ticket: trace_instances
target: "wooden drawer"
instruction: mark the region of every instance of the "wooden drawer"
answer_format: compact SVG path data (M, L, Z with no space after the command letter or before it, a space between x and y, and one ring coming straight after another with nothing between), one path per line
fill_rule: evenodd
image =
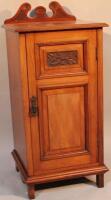
M78 75L82 74L83 75L88 73L88 61L90 57L89 53L91 48L93 48L95 52L96 31L94 30L87 31L70 31L62 32L60 31L58 35L56 32L48 33L41 33L43 34L37 33L35 36L35 48L36 68L36 77L37 79L53 77L57 77L73 75Z

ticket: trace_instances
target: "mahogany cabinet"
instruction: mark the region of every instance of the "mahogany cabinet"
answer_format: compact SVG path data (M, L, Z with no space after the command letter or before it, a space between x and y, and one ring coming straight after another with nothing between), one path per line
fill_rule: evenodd
M41 6L35 9L35 14L32 18L27 15L31 8L30 4L26 3L22 5L14 17L5 21L8 55L10 87L12 112L14 141L14 149L12 153L16 164L17 169L21 173L23 181L28 185L28 190L29 198L34 198L34 187L36 183L43 183L80 177L94 174L97 178L97 183L98 187L103 187L104 183L104 173L109 169L104 165L103 154L103 68L102 53L103 49L102 42L103 27L108 25L104 23L94 23L82 22L65 12L59 3L55 2L51 2L50 7L54 13L52 17L47 17L45 8Z

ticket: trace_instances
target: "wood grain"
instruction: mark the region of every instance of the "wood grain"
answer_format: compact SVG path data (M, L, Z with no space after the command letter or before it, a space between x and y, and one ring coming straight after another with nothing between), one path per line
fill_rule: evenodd
M98 29L97 32L97 42L98 40L97 47L97 58L98 58L97 62L98 68L97 67L98 71L98 74L97 72L98 76L98 140L99 156L99 162L102 164L104 161L104 155L103 150L104 150L103 133L104 128L103 126L104 122L103 124L103 42L102 44L103 38L103 34L102 29Z
M96 63L95 57L96 55L96 31L95 30L91 31L80 31L76 32L73 37L69 37L70 33L71 32L59 33L59 38L56 33L52 34L44 34L45 38L45 42L40 34L27 34L27 45L28 63L30 63L28 66L28 72L30 79L30 96L32 93L38 96L38 103L40 111L40 117L36 119L32 119L33 133L35 141L37 141L37 145L33 145L34 155L33 153L35 163L34 167L35 171L35 174L39 175L48 173L52 170L55 172L62 170L64 167L68 169L73 168L73 169L81 165L85 167L87 162L89 166L94 163L98 162L97 136L97 123L96 125L97 117L97 75L96 77L97 72ZM44 110L43 107L43 103L41 97L43 90L53 90L59 88L65 87L69 87L84 86L84 84L87 84L85 99L85 108L86 112L85 123L86 133L86 137L87 145L86 146L87 152L83 152L83 154L75 156L72 155L68 157L63 154L63 159L59 159L59 162L56 162L57 157L56 153L52 156L50 160L42 161L41 146L44 146L46 139L43 139L45 134L43 136L43 117L41 116L43 112L47 107L46 103L44 103ZM74 36L75 41L82 40L88 39L87 50L91 54L87 53L88 67L88 75L78 76L76 75L71 77L67 77L67 72L66 77L62 78L54 78L38 80L35 79L35 62L34 51L35 53L34 47L35 43L48 42L53 42L53 37L56 42L62 42L62 38L65 38L67 42L71 40ZM47 125L47 117L45 117L45 122ZM37 89L37 95L35 92ZM56 159L54 161L54 155ZM46 131L46 127L44 130ZM35 132L36 129L36 134Z
M81 177L81 173L83 177L84 176L93 175L98 175L102 173L104 174L105 173L109 170L108 169L105 165L99 165L97 164L90 167L86 166L86 168L83 168L75 170L65 171L63 173L63 171L59 173L55 173L48 175L35 176L37 175L32 176L28 176L26 172L22 166L22 162L20 161L18 156L17 155L15 151L13 151L13 155L14 159L18 165L16 166L19 166L19 169L22 169L22 174L24 178L25 183L27 184L31 184L52 182L58 180L65 180L72 179L77 177Z
M4 26L3 27L8 30L18 32L22 33L21 32L25 33L28 32L28 33L33 32L37 32L54 31L63 30L63 31L67 30L90 29L106 27L108 27L108 24L104 23L97 23L88 21L76 20L76 22L71 21L67 22L68 21L62 21L62 23L58 22L50 22L52 23L46 22L40 22L42 23L36 22L29 23L15 24L4 24Z
M19 44L19 35L12 32L7 32L6 37L7 35L7 44L8 60L9 74L10 92L11 102L12 118L13 124L14 142L14 146L17 151L18 151L25 166L27 167L26 148L25 142L24 127L24 123L23 114L24 116L23 109L23 103L21 98L22 96L21 78L19 77L21 76L20 71L20 63ZM14 53L14 57L13 55ZM22 145L22 149L21 147Z
M67 74L70 73L70 74L84 72L85 68L83 61L83 50L84 42L81 41L80 43L76 44L69 44L67 41L65 45L64 43L63 45L59 42L54 45L47 43L43 46L36 45L35 48L35 54L36 56L37 78L43 78L48 77L61 76L67 73ZM72 59L71 59L70 55L69 57L65 55L64 58L61 55L61 61L59 57L58 56L58 61L56 61L57 60L55 56L55 54L60 53L62 52L63 54L66 53L68 54L69 53L73 51L76 51L76 58L72 53ZM56 64L55 66L49 66L49 60L48 58L49 54L54 54L53 58L54 60L53 62L56 62ZM40 56L38 59L38 51L40 51ZM67 62L72 62L72 60L73 58L74 63L71 64ZM64 59L66 59L66 63L62 64L63 61L64 63ZM57 64L57 62L58 62L60 63ZM44 43L46 42L44 41L43 41ZM64 37L65 39L65 34ZM54 34L53 35L54 37ZM38 36L39 38L39 35Z
M29 184L27 185L28 187L28 195L29 199L35 199L35 188L34 184Z
M84 130L84 103L84 88L82 87L77 87L73 88L69 88L52 90L53 91L45 91L43 95L43 102L46 98L48 105L47 104L48 113L49 127L50 146L50 150L54 150L59 149L57 150L66 149L72 147L81 147L81 149L84 149L84 137L85 139ZM78 133L78 137L77 138L76 133ZM68 127L65 130L64 127ZM79 112L79 117L78 115Z
M40 33L35 34L35 49L36 63L36 67L37 79L40 78L40 79L43 78L60 77L64 77L65 74L72 76L75 75L85 75L88 71L88 52L89 46L88 48L88 43L91 43L93 36L93 32L94 34L95 30L80 30L82 31L77 30L75 31L68 31L62 32L64 31L59 31L59 34L56 34L56 32L51 33L49 32L43 33L44 37L42 37ZM62 66L61 65L54 68L49 67L47 63L47 54L48 52L52 52L67 51L77 50L78 54L78 62L77 64ZM93 47L96 48L96 47L97 46ZM40 52L40 57L39 55Z
M14 147L18 153L29 174L31 175L33 174L32 157L31 148L30 127L30 120L28 115L29 109L28 92L27 75L26 60L25 43L25 39L24 35L20 35L20 36L16 33L11 32L7 32L7 47L8 51L9 69L9 77L11 96L11 101L12 113L13 125L14 143Z
M96 180L98 188L103 188L104 186L104 173L100 174L96 176Z
M103 187L104 183L104 173L109 169L104 165L103 144L103 61L102 28L107 25L104 23L89 23L78 21L47 22L43 20L48 18L44 7L39 7L34 10L35 16L30 23L27 15L31 8L29 4L24 4L17 13L14 18L6 22L5 27L7 31L7 42L9 66L9 72L11 96L11 101L13 121L14 137L14 150L12 154L16 163L16 167L20 171L23 180L28 186L28 192L29 198L35 198L35 184L67 179L89 175L96 175L96 182L98 187ZM49 5L53 12L53 16L58 20L66 17L67 15L58 3L54 2ZM37 99L38 115L31 116L29 113L29 102L32 97ZM54 55L49 60L48 54ZM32 22L34 20L39 20L42 22ZM52 63L57 63L57 65L52 66ZM77 52L77 55L70 52ZM26 23L19 23L23 21Z
M72 15L67 13L59 3L55 1L52 1L49 5L49 7L52 11L52 16L48 16L46 10L46 8L42 6L39 6L34 9L33 10L33 15L35 16L31 16L31 5L29 3L25 3L21 5L14 17L11 18L4 21L6 22L3 23L8 24L26 23L39 22L43 21L43 22L60 21L74 21L74 22L76 21L76 17ZM30 14L29 12L30 10Z
M84 116L84 87L66 88L64 88L60 87L62 88L58 88L47 90L43 90L41 96L42 94L42 100L41 98L43 105L42 109L43 115L42 117L43 121L43 132L41 140L44 139L44 144L42 148L43 155L42 155L41 159L44 160L58 158L63 158L64 156L68 157L73 154L75 153L75 155L79 152L85 151L85 143L84 139L85 137ZM78 113L79 111L80 115L78 116L77 112ZM78 133L78 137L77 138L76 133Z

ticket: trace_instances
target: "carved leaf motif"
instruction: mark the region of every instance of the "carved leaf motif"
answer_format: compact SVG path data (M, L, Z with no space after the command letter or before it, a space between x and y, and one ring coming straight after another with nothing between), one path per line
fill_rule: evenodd
M77 64L78 62L78 51L76 50L72 50L74 51L66 51L54 52L50 52L47 54L47 58L48 66L50 67L54 67L64 65L70 65Z

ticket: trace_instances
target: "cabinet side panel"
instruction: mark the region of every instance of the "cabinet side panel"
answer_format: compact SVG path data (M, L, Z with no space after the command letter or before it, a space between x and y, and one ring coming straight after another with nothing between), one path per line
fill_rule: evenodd
M98 139L99 155L99 160L100 164L103 164L104 162L104 155L103 151L104 147L103 136L103 30L102 28L97 30L97 45L98 49L97 53L98 61Z
M20 69L20 53L19 34L12 32L7 31L6 35L7 39L8 60L9 74L10 95L11 101L12 118L13 126L14 144L14 148L17 152L21 160L25 167L26 169L28 165L27 166L26 150L25 131L24 123L23 110L22 91L22 87Z

